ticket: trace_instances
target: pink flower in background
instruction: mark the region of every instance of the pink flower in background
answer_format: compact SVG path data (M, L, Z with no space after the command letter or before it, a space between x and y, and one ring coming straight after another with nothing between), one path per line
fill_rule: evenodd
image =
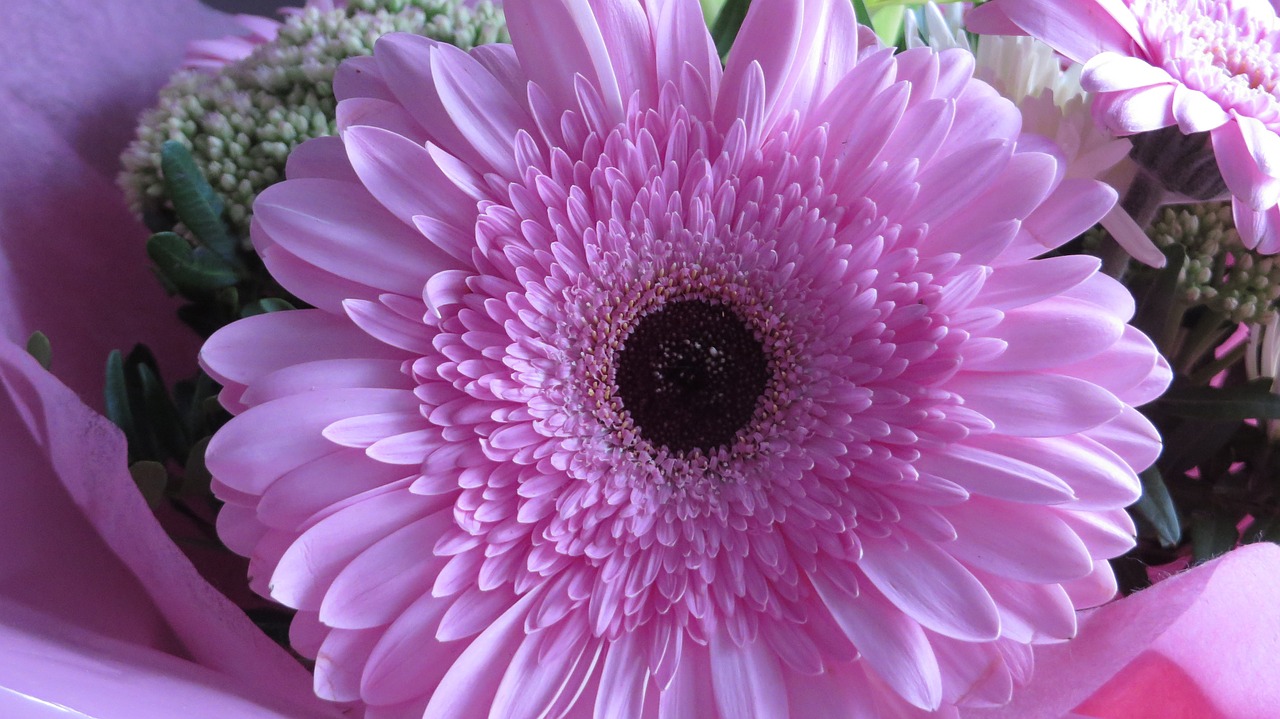
M281 27L281 23L265 17L243 14L235 16L234 21L248 32L224 36L220 38L195 40L188 44L183 64L184 68L215 71L225 66L248 57L255 49L275 39Z
M1170 373L1147 338L1127 325L1133 300L1088 257L1033 258L1078 235L1111 208L1116 193L1098 182L1064 183L1060 155L1043 139L1021 143L1018 111L972 75L972 55L864 46L845 0L757 0L723 71L694 1L517 0L506 4L513 44L465 52L415 36L385 36L372 57L349 60L335 80L342 136L307 142L290 159L289 180L265 191L255 205L255 246L277 279L317 309L257 316L223 329L204 346L203 363L225 386L223 403L239 415L212 440L207 460L226 505L218 523L227 545L251 558L254 587L297 609L293 646L316 661L315 688L322 697L368 704L368 717L786 717L907 716L1003 703L1030 672L1032 644L1071 637L1077 608L1107 602L1116 590L1108 560L1131 547L1133 528L1123 508L1139 495L1136 475L1160 450L1153 428L1133 408L1162 392Z
M1219 171L1232 195L1236 226L1246 245L1268 255L1280 252L1280 94L1280 22L1273 7L1262 0L994 0L975 9L966 20L971 31L1001 34L1028 34L1041 39L1072 60L1085 64L1082 81L1085 90L1099 94L1094 105L1095 116L1113 132L1127 135L1177 125L1184 134L1209 132Z

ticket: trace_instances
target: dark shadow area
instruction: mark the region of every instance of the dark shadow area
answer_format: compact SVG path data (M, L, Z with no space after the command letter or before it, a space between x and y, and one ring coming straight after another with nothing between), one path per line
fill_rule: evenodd
M289 6L303 6L303 0L201 0L205 5L225 12L238 13L247 13L268 16L273 16L277 8Z

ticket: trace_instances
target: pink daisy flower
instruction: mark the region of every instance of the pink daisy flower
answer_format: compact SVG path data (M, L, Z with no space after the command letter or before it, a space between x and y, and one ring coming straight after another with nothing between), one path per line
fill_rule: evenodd
M723 70L694 0L511 0L505 7L514 44L463 51L416 36L386 35L372 57L348 60L335 80L341 136L307 142L290 158L289 179L263 192L255 207L253 241L274 276L317 309L254 316L220 331L203 348L203 364L226 388L222 401L237 415L210 443L207 461L226 506L218 522L227 545L252 558L252 585L298 611L291 633L297 651L316 659L316 692L332 700L364 702L369 719L504 717L906 717L1004 703L1031 671L1031 645L1073 636L1076 608L1103 603L1116 592L1108 560L1132 546L1134 528L1123 508L1140 494L1134 471L1152 463L1161 443L1134 406L1160 394L1170 375L1151 342L1127 324L1133 300L1087 256L1033 259L1087 229L1115 203L1115 192L1095 181L1066 181L1056 147L1021 135L1017 109L972 76L972 54L877 48L845 0L757 0Z
M1112 132L1128 135L1176 125L1185 134L1208 132L1219 172L1232 196L1236 226L1247 246L1267 255L1280 252L1280 90L1280 22L1272 5L1262 0L994 0L975 9L968 17L967 26L977 33L1028 34L1045 41L1068 58L1084 64L1082 86L1098 96L1094 104L1095 117Z

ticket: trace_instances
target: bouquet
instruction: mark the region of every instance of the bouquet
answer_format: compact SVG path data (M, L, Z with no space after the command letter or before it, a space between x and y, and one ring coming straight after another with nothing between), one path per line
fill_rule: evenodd
M0 376L6 456L0 596L0 714L18 717L688 718L1269 717L1279 703L1280 483L1280 18L1263 0L992 0L982 3L863 0L311 0L274 18L222 15L188 0L96 4L16 0L6 12L0 225L6 297Z

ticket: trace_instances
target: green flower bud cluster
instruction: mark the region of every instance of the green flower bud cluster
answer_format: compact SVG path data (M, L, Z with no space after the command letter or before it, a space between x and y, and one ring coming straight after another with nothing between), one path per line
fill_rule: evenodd
M1187 260L1179 280L1178 288L1186 302L1205 305L1229 317L1234 322L1265 322L1274 314L1276 302L1280 297L1280 256L1262 256L1244 247L1234 226L1230 202L1210 202L1195 205L1163 207L1147 233L1161 250L1176 244L1187 252Z
M341 61L352 56L371 54L376 40L388 32L410 32L468 49L479 44L509 41L501 11L486 0L468 8L461 0L349 0L340 8L327 10L309 7L286 18L276 40L216 72L190 70L179 72L161 92L158 105L143 115L136 138L122 156L123 170L119 182L133 211L155 230L171 228L173 211L166 199L160 169L161 146L170 139L187 146L201 171L224 202L227 222L238 237L248 237L253 199L266 187L282 179L287 155L304 140L336 133L333 75Z

